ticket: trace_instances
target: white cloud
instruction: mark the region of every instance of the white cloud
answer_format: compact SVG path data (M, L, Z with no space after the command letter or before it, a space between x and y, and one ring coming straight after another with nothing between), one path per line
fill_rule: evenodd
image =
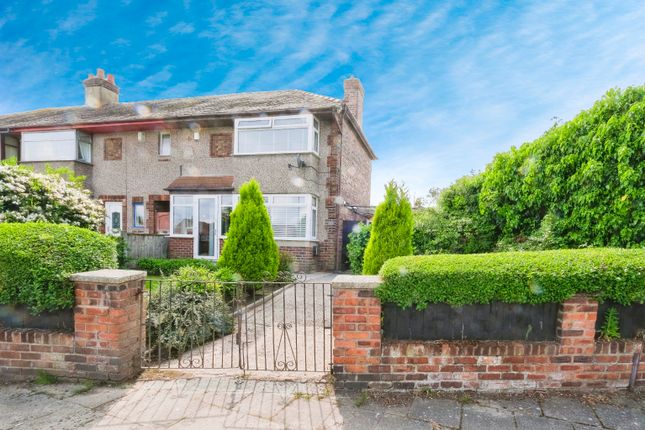
M171 67L168 65L163 67L160 71L153 74L144 79L136 84L140 87L146 89L158 89L168 82L172 78Z
M164 11L160 11L148 17L145 21L147 25L151 27L155 27L161 24L164 20L167 17L168 13Z
M50 34L55 37L60 33L66 33L70 34L73 33L96 19L97 0L90 0L86 3L80 4L74 9L63 19L57 22L57 28L50 30Z
M172 86L164 90L159 93L159 97L164 98L174 98L189 97L193 95L193 93L197 87L197 82L191 81L185 81Z
M170 32L176 34L189 34L194 32L195 28L193 24L188 23L181 21L180 21L169 29Z

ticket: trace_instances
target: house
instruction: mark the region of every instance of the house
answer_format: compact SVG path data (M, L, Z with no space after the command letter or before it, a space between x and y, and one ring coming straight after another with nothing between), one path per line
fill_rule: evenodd
M167 256L171 258L188 257L217 259L229 225L229 216L237 201L240 185L254 176L261 184L276 239L281 249L293 256L300 270L338 270L341 266L343 223L362 219L360 208L370 205L371 163L376 157L362 130L364 89L356 77L344 80L344 100L297 90L287 90L133 102L119 102L119 89L113 76L99 70L84 80L85 106L43 109L0 116L0 158L18 157L20 163L42 170L48 165L55 167L65 166L87 177L86 185L106 207L105 234L167 236Z

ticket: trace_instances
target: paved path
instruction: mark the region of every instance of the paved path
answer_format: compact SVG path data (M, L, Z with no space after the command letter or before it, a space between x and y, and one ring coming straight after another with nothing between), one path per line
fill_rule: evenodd
M624 393L614 395L595 404L576 397L554 396L538 399L516 397L512 400L461 397L457 400L446 398L416 398L397 395L391 396L400 406L385 406L383 402L370 399L360 394L335 393L330 385L321 380L295 381L265 380L229 375L187 377L181 374L172 379L158 379L169 374L149 375L157 378L122 385L93 387L69 383L44 386L25 384L0 386L0 430L19 429L39 430L44 429L285 429L364 429L368 430L421 429L567 429L645 429L645 399Z

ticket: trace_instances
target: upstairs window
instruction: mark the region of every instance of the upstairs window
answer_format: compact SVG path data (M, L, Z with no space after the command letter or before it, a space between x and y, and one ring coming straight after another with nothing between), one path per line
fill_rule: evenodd
M21 161L27 162L46 161L79 161L89 163L92 161L92 136L88 134L75 130L61 130L59 131L35 132L23 132L21 138Z
M20 162L20 146L19 141L16 137L9 135L0 136L0 142L2 142L2 148L0 148L2 153L2 159L9 159L13 158Z
M295 116L268 117L256 118L243 118L235 120L235 155L283 153L298 153L313 152L318 153L317 135L316 126L319 130L319 122L311 115L299 115Z
M79 131L77 142L77 160L82 161L87 163L91 163L92 159L92 140L91 136L85 133L80 133Z
M171 152L171 137L170 133L160 133L159 142L159 156L170 156Z

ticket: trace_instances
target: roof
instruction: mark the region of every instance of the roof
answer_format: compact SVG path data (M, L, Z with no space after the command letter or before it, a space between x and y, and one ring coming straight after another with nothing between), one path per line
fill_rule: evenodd
M165 99L134 102L123 102L107 105L97 108L82 106L42 109L0 116L0 128L30 128L134 121L178 119L189 119L213 116L228 116L245 114L302 110L317 110L340 109L342 105L341 100L300 90L280 90L278 91L255 92L173 99Z
M219 191L232 191L234 176L181 176L174 180L166 189L168 191L182 192Z

